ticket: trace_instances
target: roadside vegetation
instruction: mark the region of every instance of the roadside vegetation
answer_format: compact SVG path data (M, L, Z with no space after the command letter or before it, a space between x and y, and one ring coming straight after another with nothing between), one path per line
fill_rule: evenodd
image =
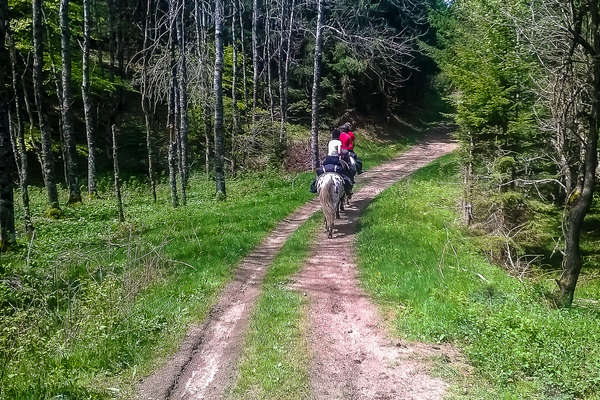
M555 309L549 295L555 287L555 272L535 268L526 276L512 276L503 268L491 264L480 246L482 238L461 226L458 213L461 192L457 155L450 155L442 158L386 191L370 205L361 221L361 231L358 237L358 251L361 280L365 288L388 313L395 334L413 340L454 343L465 355L474 368L474 373L458 370L445 360L437 360L437 371L453 384L451 397L477 399L517 399L528 398L551 399L596 398L600 397L600 350L597 345L600 341L600 282L598 257L585 258L587 267L582 273L576 300L570 309ZM600 213L597 206L587 217L588 228L582 248L600 248L600 240L591 227ZM540 229L555 229L553 218L536 221Z

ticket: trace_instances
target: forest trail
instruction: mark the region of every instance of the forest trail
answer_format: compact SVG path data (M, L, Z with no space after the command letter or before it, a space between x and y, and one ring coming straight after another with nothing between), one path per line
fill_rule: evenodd
M353 244L359 216L373 198L389 186L437 158L455 149L456 145L442 132L432 132L420 142L394 159L361 175L358 180L361 186L354 195L352 204L336 223L333 240L327 240L323 233L319 238L317 248L305 267L296 278L295 287L310 295L310 341L313 355L312 384L315 397L320 399L345 398L359 399L368 398L439 398L446 387L443 382L429 377L421 371L422 364L417 360L420 354L435 351L426 347L395 345L386 339L374 306L359 288L353 250ZM204 323L191 328L176 354L154 373L140 383L138 398L145 400L182 399L220 399L235 374L235 366L243 344L244 336L265 275L273 260L289 236L316 211L320 209L318 199L313 199L282 221L236 269L235 277L226 287Z
M394 160L370 171L341 218L337 221L333 239L328 240L325 231L319 235L313 252L304 267L294 279L293 287L309 297L309 341L311 356L311 389L315 399L439 399L443 397L447 384L441 380L430 376L427 371L428 363L426 359L438 356L454 358L455 352L447 346L436 346L392 340L386 336L385 327L376 307L360 287L354 245L360 216L374 197L389 186L437 158L453 150L456 146L442 137L430 137L428 141L417 145Z

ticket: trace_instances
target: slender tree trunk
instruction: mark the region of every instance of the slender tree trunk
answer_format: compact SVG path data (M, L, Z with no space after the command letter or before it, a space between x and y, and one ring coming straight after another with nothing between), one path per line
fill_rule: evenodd
M247 118L248 102L247 96L247 92L246 63L245 43L244 34L244 29L242 11L242 5L241 0L238 0L238 12L240 28L240 37L241 45L242 63L243 95L245 107L244 116L245 120Z
M285 40L285 26L284 22L285 18L285 0L279 0L280 2L279 22L280 26L280 37L278 53L278 63L277 61L278 69L279 94L280 118L280 126L279 143L281 148L283 147L285 140L285 118L284 114L285 102L284 84L285 79L284 70L284 55L283 57Z
M287 34L287 47L285 53L285 60L284 62L282 53L284 46L284 32L285 4L286 0L281 0L281 39L279 51L279 94L280 122L279 143L282 151L285 151L287 144L287 108L288 86L288 71L290 62L290 58L292 38L292 30L294 23L294 12L295 0L292 1L289 11L289 24ZM283 67L280 65L283 61Z
M463 220L466 226L470 226L472 219L472 202L471 189L472 185L473 163L473 139L471 136L470 140L468 152L468 159L465 166L463 180Z
M595 185L595 172L598 162L598 135L600 128L600 7L596 0L590 0L588 4L591 16L590 32L592 32L592 42L593 54L590 54L592 60L593 88L591 99L590 130L585 145L583 170L583 184L567 197L567 210L564 223L565 227L565 251L562 264L563 272L557 283L559 288L557 301L559 306L564 307L570 306L573 300L575 289L582 265L580 246L580 237L584 219L592 204Z
M117 141L118 131L115 124L112 124L111 128L112 132L112 155L113 159L114 179L114 184L118 210L119 216L119 221L124 223L124 216L122 200L121 191L121 186L120 181L118 159L118 148Z
M209 177L210 169L211 143L210 138L212 130L209 88L208 58L209 50L208 52L207 21L207 15L204 4L203 2L201 19L202 25L202 42L203 56L201 59L203 65L203 69L207 70L201 80L202 84L203 98L203 116L204 128L205 150L205 171L207 178Z
M179 50L179 58L178 69L179 75L178 79L179 85L179 100L180 122L179 134L180 152L180 169L181 191L181 200L183 205L186 205L187 201L186 187L189 173L188 156L188 117L187 76L187 64L185 40L185 0L182 5L180 21L176 24L177 28L177 35Z
M256 117L257 96L258 74L258 40L257 36L258 4L258 0L253 0L252 27L252 43L253 65L253 88L252 117L251 115L253 129L255 129Z
M50 209L59 209L59 202L55 179L50 133L47 126L45 113L43 109L44 105L42 68L43 64L42 39L42 19L41 12L42 0L33 0L33 34L34 54L33 77L34 96L38 117L41 139L43 172Z
M231 167L232 173L235 173L237 153L236 152L236 137L239 131L238 107L237 102L237 62L238 64L237 55L236 30L235 31L236 19L236 0L232 0L232 22L231 20L233 59L232 62L232 86L231 93L233 109L232 110L232 121L231 144Z
M224 147L223 114L222 83L223 59L223 30L224 8L223 0L215 0L215 54L214 77L215 116L214 129L215 155L215 170L216 190L217 198L221 199L225 199L226 195L224 168Z
M205 157L205 173L208 178L210 171L210 136L211 132L210 115L208 104L208 95L206 73L208 68L207 61L207 34L205 7L203 2L200 8L198 5L199 0L194 0L194 14L196 21L196 44L197 54L200 61L199 69L200 83L200 104L202 108L203 114L204 145L205 149L204 153Z
M316 38L314 56L314 69L313 76L312 99L311 130L312 165L315 170L318 168L320 160L319 159L318 134L319 124L319 91L321 67L322 47L322 21L323 11L322 0L318 0L317 20L316 31Z
M179 203L178 198L176 168L177 170L177 150L176 119L176 98L175 100L177 80L176 78L177 70L175 59L174 43L175 39L174 35L176 18L175 13L176 6L175 2L170 2L169 13L169 41L168 45L169 49L170 65L171 75L170 79L169 98L168 123L169 138L168 155L169 181L171 192L172 203L173 207L177 207Z
M95 175L96 171L95 158L95 147L94 126L92 120L92 107L89 94L90 90L89 61L90 43L90 0L83 0L84 26L83 49L82 72L82 83L81 87L86 129L86 134L88 150L88 195L92 196L96 194L96 188Z
M0 69L0 251L6 248L16 242L15 226L14 221L14 198L13 187L11 177L13 169L12 166L10 131L9 120L9 104L10 94L8 90L9 83L8 69L5 64ZM0 60L9 60L9 55L5 43L5 39L8 32L8 7L7 0L0 0Z
M25 146L23 127L23 122L21 116L20 107L21 103L20 98L20 92L18 88L18 83L16 67L16 57L14 43L11 36L9 43L10 43L10 54L12 78L12 86L15 102L15 112L17 120L16 150L15 157L18 161L19 182L24 211L24 219L26 232L29 234L33 233L34 228L31 220L30 205L28 191L28 163L27 150Z
M127 1L118 0L113 3L113 5L116 5L116 21L114 29L115 29L115 48L118 67L119 74L122 78L124 75L124 47L123 40L124 42L122 25L123 17L123 5L127 4ZM122 96L122 90L121 93Z
M271 64L271 56L270 45L271 41L270 36L270 22L271 18L270 11L270 6L266 4L265 32L265 47L266 57L264 57L266 62L267 75L266 80L268 90L269 102L269 107L270 113L271 123L274 123L274 105L272 89Z
M81 196L76 173L77 168L75 156L75 145L73 136L72 115L72 103L71 62L70 35L70 31L68 14L69 0L61 0L59 11L60 16L61 38L62 70L63 102L62 110L63 128L63 132L65 143L65 151L67 167L67 173L69 192L69 196L68 203L74 203L81 202Z
M114 16L114 2L118 0L107 0L108 16L107 14L108 23L107 23L109 31L109 41L108 45L109 61L110 66L109 71L109 77L111 82L114 81L115 57L115 32L114 23L115 25Z
M146 145L147 157L148 177L150 182L153 200L155 204L157 200L156 195L156 186L153 168L153 157L151 137L151 125L149 112L148 83L148 47L152 0L147 0L145 18L143 50L142 86L141 101L142 109L144 116L146 135Z
M287 118L288 96L288 75L291 49L292 33L294 18L294 14L295 0L292 0L290 8L290 13L288 30L287 35L287 44L283 74L283 91L281 95L282 100L281 105L281 122L280 141L283 151L287 146Z
M65 153L65 143L63 131L63 102L64 104L61 78L59 78L54 59L54 50L52 47L52 41L48 39L48 50L50 63L55 90L58 102L59 111L61 116L58 120L59 142L60 154L61 152L63 167L63 176L65 185L68 187L67 164L67 157ZM49 25L43 13L43 22L46 32L47 37L50 37Z
M29 124L29 138L31 143L37 160L40 166L40 169L42 172L42 178L44 186L46 187L46 176L43 172L44 171L43 164L40 147L33 136L33 128L35 124L34 117L30 100L26 89L25 74L27 72L29 61L29 54L28 57L28 61L24 72L20 77L22 93L25 106L26 112L28 116Z

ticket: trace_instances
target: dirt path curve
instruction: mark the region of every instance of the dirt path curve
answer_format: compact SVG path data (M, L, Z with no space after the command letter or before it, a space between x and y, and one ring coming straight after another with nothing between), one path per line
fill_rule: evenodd
M176 354L154 373L143 380L139 385L138 398L145 400L184 399L220 399L235 373L235 364L240 353L244 335L264 277L274 258L290 235L315 212L320 208L318 200L314 199L301 207L277 226L250 255L246 257L236 269L235 277L226 287L204 323L191 328ZM347 213L350 222L357 219L359 211L363 209L367 202L386 187L441 155L452 150L454 146L446 138L429 135L426 140L383 166L369 171L360 177L361 188L354 198L354 204L359 205ZM320 290L321 281L310 281L310 264L298 282L312 294ZM351 229L352 224L345 224L341 229ZM332 247L339 239L328 241ZM344 270L351 268L348 263ZM352 236L344 235L346 239Z
M368 172L361 182L361 189L353 197L352 204L337 223L333 239L328 240L325 231L318 238L316 248L305 266L295 278L293 286L309 296L309 341L312 355L311 382L313 396L318 399L441 399L447 386L441 379L432 378L427 372L427 362L422 358L452 353L451 349L393 341L386 337L385 330L377 310L360 287L357 277L354 249L355 234L357 230L359 217L373 198L392 184L442 155L451 151L457 146L445 137L430 137L428 141L414 147L394 160Z

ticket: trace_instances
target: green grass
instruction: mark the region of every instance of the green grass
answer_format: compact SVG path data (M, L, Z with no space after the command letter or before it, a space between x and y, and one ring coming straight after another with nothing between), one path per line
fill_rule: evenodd
M518 399L529 398L549 399L600 398L600 280L591 275L583 275L576 295L580 300L570 309L557 310L550 306L545 295L554 288L551 276L545 275L520 281L510 276L502 269L490 264L466 232L459 227L456 210L461 191L457 174L458 167L454 154L442 158L386 191L371 204L361 222L362 226L358 239L358 252L362 283L369 293L392 315L391 323L396 334L414 340L455 343L475 368L475 374L464 379L462 372L442 361L438 362L438 372L452 384L451 397L462 398Z
M44 200L42 190L31 190L36 234L30 244L21 234L21 249L0 257L0 398L50 398L61 395L66 399L119 397L145 372L153 366L152 360L173 351L190 323L203 319L219 291L230 278L232 267L272 229L276 223L312 196L308 191L311 174L283 175L276 171L266 171L228 180L228 201L214 201L214 184L198 174L190 183L187 206L174 209L170 206L167 185L159 186L159 202L153 206L145 188L131 181L124 184L126 223L117 222L116 208L108 187L101 188L101 197L73 207L64 207L64 216L58 220L43 219Z
M240 363L237 379L229 394L229 399L310 399L309 376L309 358L305 336L306 332L306 301L302 295L289 287L290 279L302 267L308 256L317 231L322 225L322 213L317 213L290 237L275 260L266 277L263 286L263 291L252 317Z

